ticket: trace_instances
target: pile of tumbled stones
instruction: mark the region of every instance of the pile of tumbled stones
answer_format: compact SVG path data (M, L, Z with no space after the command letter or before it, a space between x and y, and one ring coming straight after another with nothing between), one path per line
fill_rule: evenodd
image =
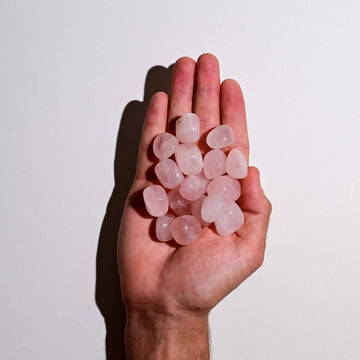
M168 241L174 239L179 245L188 245L193 243L201 236L202 228L208 226L214 222L217 233L222 236L230 235L239 229L244 221L244 216L236 201L240 196L241 190L239 179L247 177L248 167L246 159L239 149L232 148L227 156L221 149L231 146L234 142L235 136L231 127L227 125L219 125L209 132L206 139L207 144L211 149L203 157L197 144L200 137L200 119L195 113L187 113L179 118L176 122L176 136L166 132L158 135L154 138L153 149L154 153L159 160L155 167L155 173L161 185L150 185L144 189L143 196L146 208L149 214L156 217L155 235L159 241ZM175 161L171 159L174 154Z

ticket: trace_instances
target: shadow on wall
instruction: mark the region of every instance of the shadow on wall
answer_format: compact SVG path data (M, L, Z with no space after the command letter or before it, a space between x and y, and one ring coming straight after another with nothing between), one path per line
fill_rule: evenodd
M148 105L153 95L160 90L169 94L172 73L174 65L171 65L168 69L161 66L154 66L147 73L144 90L144 98L142 102L136 100L129 102L125 108L121 118L116 147L114 166L115 187L109 200L100 232L96 262L96 291L95 295L96 303L105 320L106 330L106 360L125 359L124 338L125 311L122 299L120 281L117 265L117 236L127 194L134 178L142 127Z

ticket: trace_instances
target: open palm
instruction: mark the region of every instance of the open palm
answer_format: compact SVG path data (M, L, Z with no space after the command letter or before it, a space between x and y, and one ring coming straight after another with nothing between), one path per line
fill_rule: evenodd
M233 146L241 150L248 160L249 148L244 101L240 87L234 80L225 80L220 85L219 67L217 59L212 54L203 54L196 62L189 58L182 58L176 61L169 98L161 92L154 95L149 106L144 125L139 153L136 177L130 191L119 232L118 259L124 301L127 309L143 311L146 309L175 314L198 312L206 313L261 265L264 256L266 233L271 210L271 206L260 185L259 173L256 168L250 167L247 178L241 181L242 193L238 203L244 213L245 220L244 224L237 233L224 237L219 236L212 227L204 228L200 239L188 246L179 246L173 241L167 243L156 241L154 237L154 219L146 213L142 199L142 190L151 183L149 176L154 163L150 155L152 140L156 135L165 131L172 131L174 119L188 112L194 112L200 117L202 134L220 124L229 124L234 130L236 139ZM200 143L200 148L205 145Z

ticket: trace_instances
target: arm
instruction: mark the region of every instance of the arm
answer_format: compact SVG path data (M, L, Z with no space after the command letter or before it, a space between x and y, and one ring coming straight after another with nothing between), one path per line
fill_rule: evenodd
M240 87L234 80L226 80L220 84L218 60L210 54L204 54L195 62L189 58L181 58L175 64L170 97L163 93L156 93L151 101L145 120L141 142L136 177L129 194L119 233L118 260L124 301L127 313L125 342L128 359L209 359L208 326L208 314L211 309L261 265L264 255L266 233L271 210L271 206L260 185L259 171L251 166L247 177L241 181L242 194L238 202L244 214L245 222L238 232L225 237L220 237L210 228L204 228L200 239L190 246L177 246L174 242L164 243L154 240L152 232L152 218L145 213L142 198L142 190L150 183L149 170L153 164L149 155L152 141L157 134L172 128L174 119L183 114L192 111L198 114L201 120L201 134L222 123L230 125L235 130L236 138L234 146L241 150L248 160L249 148L244 101ZM200 142L200 148L204 145Z

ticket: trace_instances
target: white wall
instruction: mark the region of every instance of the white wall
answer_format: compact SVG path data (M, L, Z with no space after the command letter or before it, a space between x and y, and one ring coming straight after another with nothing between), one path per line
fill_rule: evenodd
M222 78L233 77L241 83L246 101L251 141L251 163L261 169L263 186L274 205L264 266L213 310L211 318L213 359L295 360L300 359L359 359L358 334L360 323L359 259L360 179L360 116L359 95L360 73L360 3L356 1L287 1L134 1L12 1L0 2L0 275L0 358L5 359L105 359L105 325L95 302L96 256L101 226L113 186L113 164L119 124L125 106L132 100L142 101L147 70L157 65L167 67L183 54L196 58L203 52L213 52L220 60Z

